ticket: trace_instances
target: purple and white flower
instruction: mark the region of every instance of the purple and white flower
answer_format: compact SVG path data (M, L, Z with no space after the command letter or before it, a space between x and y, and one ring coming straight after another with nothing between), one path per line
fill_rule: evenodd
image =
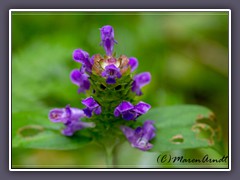
M62 134L66 135L67 136L71 136L77 131L86 128L90 128L95 127L95 124L91 122L82 122L81 119L82 118L87 116L84 114L83 110L76 108L70 107L69 105L64 108L55 108L50 111L48 116L51 121L57 123L62 123L65 125L65 129L62 130Z
M150 120L146 120L143 125L142 127L139 127L135 129L135 130L129 127L125 126L121 126L121 129L124 134L133 147L137 148L143 151L146 151L152 148L153 146L149 141L155 137L155 127L153 126L154 122Z
M86 115L86 116L91 117L94 112L97 115L101 114L102 110L101 111L101 106L93 99L95 98L89 97L87 98L83 100L82 99L82 104L86 106L87 107L83 109L83 110Z

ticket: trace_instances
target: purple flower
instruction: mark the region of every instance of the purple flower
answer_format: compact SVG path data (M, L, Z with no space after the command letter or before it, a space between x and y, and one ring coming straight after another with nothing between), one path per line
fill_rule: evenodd
M134 106L134 111L139 115L145 114L151 107L150 105L144 102L140 101L137 105Z
M85 110L84 108L83 110L86 115L86 116L91 117L93 112L97 115L101 114L101 106L91 97L89 97L87 98L83 100L82 99L82 104L86 106Z
M78 49L74 50L73 54L73 58L76 62L80 62L83 66L83 68L87 71L85 72L91 73L92 69L93 62L91 61L93 61L92 58L90 58L88 53L85 51L81 49Z
M72 82L73 83L77 85L78 87L79 85L78 93L82 92L85 93L85 91L90 89L90 81L88 79L88 75L84 73L82 69L84 68L81 68L81 70L75 69L70 73L70 78Z
M100 45L104 47L105 50L107 55L110 56L111 56L113 52L114 44L118 42L114 39L114 30L111 25L107 25L100 28L101 37L102 41L101 41Z
M111 64L111 65L106 66L104 71L102 72L102 76L105 77L107 77L106 82L108 84L115 84L116 82L115 78L116 79L117 78L121 78L122 74L121 76L120 69L115 66L116 65Z
M136 75L135 75L133 79L134 79L132 86L132 91L136 93L136 95L141 96L139 95L143 95L142 94L141 88L146 85L151 81L151 74L148 72L143 72L143 73Z
M124 134L133 147L137 148L143 151L146 151L152 148L153 145L150 143L148 142L155 137L155 129L153 125L154 122L150 120L146 120L148 121L145 121L142 127L139 127L135 129L135 130L129 127L125 126L121 126L121 129Z
M74 133L75 132L82 129L91 127L95 127L95 124L90 122L91 123L83 122L82 123L81 118L86 117L86 116L83 111L83 110L76 108L72 108L69 106L64 107L66 108L56 108L52 109L49 113L49 119L53 122L57 123L59 122L64 123L65 127L66 128L62 130L62 134L66 135L67 136L72 136Z
M123 101L115 108L114 112L114 116L117 117L121 115L122 115L122 118L126 120L134 120L135 118L135 114L134 107L130 102L126 101Z
M131 72L133 72L138 66L138 60L134 57L130 57L129 60L128 64L129 64L131 68Z
M85 116L84 112L80 109L76 108L72 108L68 105L64 108L55 108L50 111L49 115L49 119L53 122L59 122L66 123L72 120L73 119L79 119Z
M126 101L123 101L115 108L114 112L114 116L117 117L121 115L122 115L122 118L126 120L136 120L136 118L143 114L145 114L151 107L150 105L146 103L141 101L136 105L135 106L130 103L131 102Z
M65 124L66 126L66 128L62 130L62 134L66 135L67 136L71 136L75 133L74 132L81 130L85 128L93 128L95 127L95 123L91 122L83 122L79 120L73 119L72 121L67 124Z

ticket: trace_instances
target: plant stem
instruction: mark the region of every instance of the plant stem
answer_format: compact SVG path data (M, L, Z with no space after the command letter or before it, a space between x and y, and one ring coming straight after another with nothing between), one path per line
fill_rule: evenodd
M114 164L113 161L114 163L113 152L114 146L112 147L105 147L106 158L106 162L107 168L114 168Z
M118 146L120 142L119 139L114 139L116 140L110 142L112 142L111 144L108 140L108 142L102 142L102 145L105 151L105 155L106 163L107 168L116 168L117 164L117 144Z

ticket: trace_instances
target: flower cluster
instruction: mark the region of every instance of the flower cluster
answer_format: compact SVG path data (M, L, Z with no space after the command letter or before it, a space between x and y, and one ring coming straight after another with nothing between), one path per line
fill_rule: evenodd
M76 49L73 53L73 60L81 64L80 69L74 69L70 74L70 78L73 84L78 85L78 93L83 93L87 92L91 95L81 101L85 107L84 109L72 108L69 105L62 109L56 108L51 110L49 114L49 119L53 122L60 122L65 125L65 129L62 130L62 135L71 136L77 131L87 128L94 128L95 136L97 131L99 136L105 133L109 133L109 127L116 131L122 132L133 147L137 148L144 151L149 150L153 146L149 141L154 138L155 134L154 122L150 120L146 120L143 125L134 129L133 128L136 124L137 118L147 112L151 107L150 105L142 101L136 104L134 100L134 96L139 96L143 94L141 90L143 86L147 85L151 80L151 74L148 72L143 72L132 77L132 73L138 66L138 60L134 57L129 58L125 55L121 55L117 58L113 52L114 46L117 42L114 37L114 30L109 24L100 28L101 40L100 44L104 49L107 55L101 56L99 53L90 57L88 53L82 49ZM116 136L120 133L111 133L112 136ZM82 119L87 120L87 122L83 122Z

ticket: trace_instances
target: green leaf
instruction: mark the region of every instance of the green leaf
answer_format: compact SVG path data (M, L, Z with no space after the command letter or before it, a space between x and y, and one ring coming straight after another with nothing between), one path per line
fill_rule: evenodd
M76 149L86 145L91 142L91 138L88 137L84 130L80 132L75 133L72 137L67 137L61 134L61 129L63 128L63 124L59 123L52 123L48 118L48 110L40 110L37 112L32 111L24 112L18 112L12 114L12 148L27 148L42 149L63 150L67 150Z
M91 139L83 136L79 136L67 137L63 135L58 131L51 130L47 129L44 129L40 130L42 126L39 126L39 132L33 135L29 136L23 135L21 132L14 137L12 141L12 147L25 148L43 149L58 150L67 150L76 149L86 145L87 144L91 141ZM37 126L36 127L32 126L27 126L23 128L25 131L32 128L36 128Z
M220 137L220 128L216 121L215 116L210 110L206 108L201 106L191 105L178 105L180 106L175 106L158 108L154 108L144 115L142 115L137 121L143 122L146 120L154 120L156 129L156 136L151 142L154 146L150 151L158 152L171 151L181 149L199 148L208 147L212 147L221 152Z
M59 130L63 127L63 125L59 123L52 123L48 118L48 116L49 110L45 109L39 109L39 111L24 111L12 113L12 136L15 136L20 128L31 125L35 126L36 125L40 126L46 129Z

